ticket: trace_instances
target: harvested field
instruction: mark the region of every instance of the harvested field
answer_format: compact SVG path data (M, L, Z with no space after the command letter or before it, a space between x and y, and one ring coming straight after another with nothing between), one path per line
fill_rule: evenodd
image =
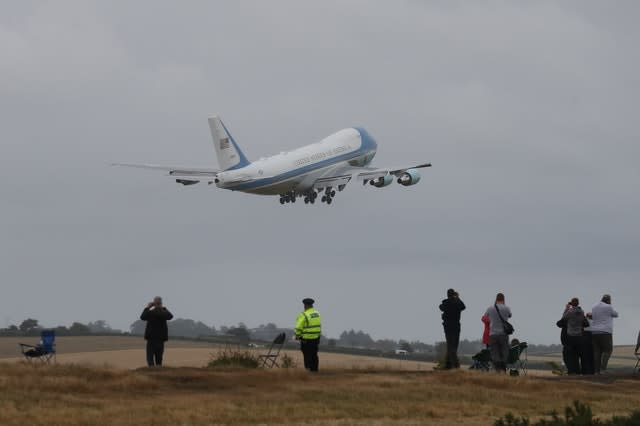
M107 366L124 369L133 369L146 366L145 355L145 342L141 337L121 336L79 336L77 337L59 337L57 343L57 363L70 364L68 363L98 366ZM435 364L407 360L328 353L321 353L321 368L386 369L420 371L431 370ZM164 365L176 367L204 367L213 355L229 346L204 342L181 340L171 340L166 344ZM24 342L26 338L0 338L0 362L22 362L17 342ZM302 357L299 350L287 350L282 353L287 353L298 366L302 365ZM265 353L267 348L250 349L255 354ZM248 350L248 348L232 346L233 349Z
M106 351L113 351L144 348L144 341L142 337L134 336L61 336L56 338L56 345L58 353L64 354L69 353ZM0 358L6 358L15 357L20 354L18 343L35 344L40 339L37 337L0 337ZM185 340L173 340L168 343L173 347L209 347L210 343Z
M133 369L145 366L145 341L139 336L63 336L57 338L58 362L106 366L128 369ZM321 352L321 368L382 368L395 370L422 371L432 370L434 363L411 361L404 359L396 359L360 356ZM166 350L165 365L176 367L201 367L207 364L211 356L228 346L200 341L180 340L167 341ZM0 337L0 361L13 362L22 360L18 346L19 342L33 344L38 341L38 337ZM634 346L616 346L610 361L610 368L634 368L637 359L633 353ZM543 362L550 361L561 362L561 354L527 355L530 362ZM301 354L296 350L286 351L298 365L302 364ZM549 374L550 370L538 371L531 370L531 375ZM251 349L255 353L264 353L268 348Z

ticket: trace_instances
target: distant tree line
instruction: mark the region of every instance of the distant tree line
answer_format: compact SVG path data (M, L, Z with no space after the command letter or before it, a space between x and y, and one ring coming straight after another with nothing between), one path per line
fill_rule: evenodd
M249 328L242 322L234 326L222 326L218 329L214 326L209 326L199 321L195 321L191 319L178 318L168 322L169 337L179 337L202 338L210 337L227 338L235 342L247 344L252 341L258 341L267 342L273 340L278 334L283 332L288 336L293 336L293 329L283 328L278 327L274 323L262 324L255 328ZM130 333L133 335L143 335L146 325L145 321L138 320L130 325Z
M249 328L242 322L232 326L209 326L200 321L182 318L178 318L168 322L170 337L227 339L236 343L247 344L251 342L270 342L280 333L284 332L290 339L293 335L293 329L279 327L273 323L262 324L254 328ZM438 342L430 344L419 341L412 341L388 339L381 339L375 340L367 333L361 330L356 331L352 329L343 331L337 339L322 336L321 345L331 347L341 348L374 350L384 353L392 353L399 349L415 354L442 354L445 349L444 342ZM55 330L57 335L64 336L124 334L144 336L146 321L137 320L131 324L128 333L112 328L103 320L99 320L85 324L78 322L73 322L70 326L42 327L37 319L29 318L18 325L11 325L6 328L0 329L0 336L38 336L44 328ZM480 340L469 340L465 339L460 341L459 353L471 355L476 353L484 347ZM538 345L529 343L528 349L529 353L540 353L559 352L563 349L560 344L548 345Z
M81 335L93 335L97 334L101 335L110 334L122 334L121 330L112 329L104 320L99 320L85 324L78 322L74 322L69 326L43 327L37 319L29 318L18 325L11 325L6 328L0 329L0 336L39 336L43 329L51 330L55 330L56 334L60 336Z

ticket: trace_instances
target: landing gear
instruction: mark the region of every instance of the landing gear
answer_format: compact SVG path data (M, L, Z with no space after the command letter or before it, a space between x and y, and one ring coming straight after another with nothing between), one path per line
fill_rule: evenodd
M336 194L336 191L331 188L332 187L328 187L326 188L325 189L323 197L322 195L321 201L329 205L331 204Z
M280 204L290 203L294 203L296 199L297 193L296 195L295 191L291 191L286 193L280 194Z
M319 192L312 190L302 193L297 193L293 191L280 194L280 204L295 203L297 197L303 198L304 204L314 204L319 195L321 195L321 202L331 204L336 194L336 192L332 187L328 187L324 189L324 193L321 189ZM337 191L342 191L339 187Z

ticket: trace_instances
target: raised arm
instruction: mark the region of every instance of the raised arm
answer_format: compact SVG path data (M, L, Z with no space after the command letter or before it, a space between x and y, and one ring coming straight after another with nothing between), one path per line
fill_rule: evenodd
M163 308L163 313L165 321L166 320L171 320L173 318L173 314L166 308Z
M147 306L143 311L140 316L140 319L144 321L148 320L149 316L150 310Z
M466 309L466 307L464 303L461 299L458 299L458 300L460 304L460 310L462 311Z

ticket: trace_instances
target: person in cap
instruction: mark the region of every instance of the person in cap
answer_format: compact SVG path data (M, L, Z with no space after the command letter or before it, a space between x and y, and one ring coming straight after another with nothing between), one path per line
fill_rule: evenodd
M312 298L305 298L302 302L305 309L297 317L295 328L295 338L300 341L302 351L304 359L304 368L312 372L317 372L319 366L318 349L321 333L321 318L320 314L313 306L315 302Z
M459 297L458 293L453 289L447 289L447 299L443 300L439 307L442 312L442 317L447 349L446 354L445 369L459 368L460 364L457 355L461 328L460 324L461 312L467 308Z
M611 355L613 348L612 334L613 330L613 318L618 317L618 313L611 305L611 295L605 294L600 301L592 307L591 316L591 323L590 330L592 334L592 341L594 364L594 371L596 375L607 370L608 361Z
M144 337L147 342L146 350L147 360L148 367L157 366L161 366L163 361L164 344L168 339L168 328L167 321L173 318L171 312L163 305L161 297L157 296L152 301L148 303L141 314L140 319L147 322Z

